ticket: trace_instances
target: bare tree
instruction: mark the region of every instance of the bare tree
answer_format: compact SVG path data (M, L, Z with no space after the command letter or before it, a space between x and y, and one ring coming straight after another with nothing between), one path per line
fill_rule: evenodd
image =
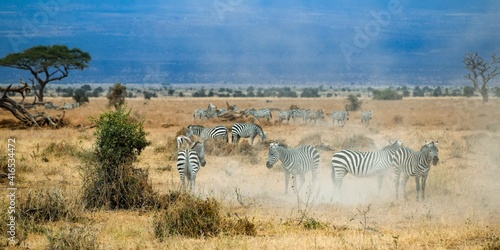
M464 60L465 67L471 71L465 77L471 80L476 91L477 91L481 94L484 103L487 103L489 99L488 90L488 82L492 79L497 75L500 74L500 70L498 66L497 66L500 62L500 58L493 53L491 57L491 62L484 61L482 57L475 53L466 53L466 56Z
M38 127L49 126L53 128L59 128L68 125L64 118L65 113L56 117L52 117L44 112L39 112L35 114L29 113L23 106L7 96L7 94L11 88L10 84L3 92L0 98L0 108L11 112L14 117L20 121L27 127Z

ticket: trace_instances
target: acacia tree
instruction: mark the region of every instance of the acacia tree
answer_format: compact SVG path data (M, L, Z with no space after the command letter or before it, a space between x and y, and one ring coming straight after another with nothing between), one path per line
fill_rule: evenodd
M90 54L77 48L70 49L64 45L55 45L51 46L36 46L19 53L12 53L1 59L0 60L0 66L15 68L23 70L27 70L34 76L31 80L35 94L38 99L38 101L43 103L44 91L47 84L53 81L57 81L67 77L70 70L80 69L82 70L87 67L91 58ZM38 88L34 85L36 81Z
M500 74L500 70L498 66L497 66L500 62L500 57L498 57L493 53L491 57L491 62L484 61L482 57L475 53L466 53L466 56L464 60L465 67L471 71L465 77L471 80L473 84L475 90L481 94L484 103L487 103L489 99L488 90L488 82L492 79L497 75Z

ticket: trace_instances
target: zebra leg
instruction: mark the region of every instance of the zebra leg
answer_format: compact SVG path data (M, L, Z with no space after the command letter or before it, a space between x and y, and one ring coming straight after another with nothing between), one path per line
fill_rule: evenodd
M254 141L255 135L254 135L250 137L251 145L253 145Z
M190 186L190 190L188 191L192 192L194 189L196 181L196 173L192 173L191 175Z
M421 183L422 188L421 191L422 189L422 193L421 197L422 201L425 201L425 191L426 183L427 175L423 175L425 176L422 176Z
M395 176L394 181L395 191L395 195L397 201L398 198L398 194L399 186L400 182L399 184L400 174L401 173L399 169L400 168L395 168Z
M381 175L380 173L377 177L378 187L378 192L377 197L380 197L381 190L383 179L384 177L382 172Z
M285 170L285 194L288 194L288 188L289 184L290 174L289 172Z
M401 185L403 188L403 192L405 201L408 201L407 192L407 188L406 186L410 176L406 175L404 175L402 180Z
M339 202L341 199L341 188L343 180L343 179L345 176L346 172L345 170L339 173L337 173L333 168L332 170L332 179L334 186L334 197L339 197Z
M299 191L301 190L305 182L305 174L300 174L300 182Z
M419 176L415 176L416 188L416 201L419 201L420 185L420 178Z

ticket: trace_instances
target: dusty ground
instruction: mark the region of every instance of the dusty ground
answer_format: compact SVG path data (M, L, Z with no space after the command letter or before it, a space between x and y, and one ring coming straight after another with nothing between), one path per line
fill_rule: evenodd
M201 239L177 237L161 242L154 237L151 221L153 214L136 211L102 211L90 213L101 245L104 249L183 248L210 249L214 248L261 249L281 249L289 247L330 249L391 248L413 249L428 248L473 249L500 245L500 181L500 146L500 99L493 98L487 105L477 98L410 98L399 101L375 101L363 98L362 111L374 110L374 117L369 127L360 125L361 111L352 112L344 128L334 127L330 115L333 110L342 110L345 104L345 98L296 99L276 98L158 98L148 101L139 98L128 100L128 106L132 111L132 116L145 119L145 127L153 144L142 153L136 166L148 169L154 189L162 194L177 189L180 181L173 161L163 152L181 129L191 124L231 126L234 122L214 120L207 121L193 120L192 114L195 108L205 108L210 102L221 108L226 108L226 101L241 108L272 108L287 109L292 104L302 108L325 109L325 120L315 125L302 123L278 124L276 111L271 123L260 122L270 140L280 140L291 146L309 144L320 146L321 159L317 186L312 190L304 186L298 197L291 192L284 196L284 176L279 163L271 171L265 167L268 145L256 138L257 157L249 158L246 154L227 156L207 155L207 165L198 173L196 195L203 197L214 197L221 201L227 214L250 218L257 226L257 237L223 236ZM11 114L0 109L1 139L5 144L10 136L16 138L18 166L18 185L20 196L25 191L50 186L62 187L76 198L82 182L78 169L83 164L73 156L42 153L50 142L74 145L81 149L90 149L94 141L93 129L85 129L93 123L88 117L96 117L107 110L105 98L92 99L89 104L66 113L70 126L59 130L43 129L9 129ZM427 184L427 199L425 203L415 201L415 184L412 178L408 184L410 202L394 199L393 176L389 175L384 179L381 197L377 197L376 178L355 178L348 175L344 181L342 203L333 202L333 189L330 160L334 152L348 145L362 145L367 149L384 147L390 140L400 140L408 147L419 149L426 140L439 140L440 162L432 168ZM38 249L48 245L42 232L31 234L26 242L29 248ZM311 218L323 225L321 229L306 229L299 223L302 218ZM72 102L68 99L51 99L55 103ZM306 181L310 184L311 175L307 174ZM59 111L47 111L55 114Z

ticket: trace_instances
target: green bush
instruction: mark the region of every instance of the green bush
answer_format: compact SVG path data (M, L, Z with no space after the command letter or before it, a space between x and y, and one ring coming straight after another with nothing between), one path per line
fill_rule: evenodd
M374 90L372 91L373 95L373 99L378 100L401 100L403 96L401 95L396 91L391 89L385 89L383 90Z
M130 116L130 111L126 112L124 107L119 108L115 111L110 111L101 115L99 119L91 118L97 124L95 133L96 139L93 155L83 170L84 190L83 194L85 203L88 208L99 208L103 207L111 209L120 209L137 208L151 205L154 201L155 195L148 180L148 171L135 168L133 165L137 157L150 143L146 138L147 133L143 129L143 121L135 121Z
M466 97L471 97L473 96L475 91L474 87L469 86L465 86L463 89L463 95Z
M360 101L358 97L352 94L349 94L347 98L347 103L345 106L346 111L356 111L361 109L362 101Z
M118 108L125 104L125 98L127 95L127 88L121 84L120 83L116 83L113 87L110 87L110 88L106 97L107 97L108 101L108 105L109 107L113 106L116 108Z

